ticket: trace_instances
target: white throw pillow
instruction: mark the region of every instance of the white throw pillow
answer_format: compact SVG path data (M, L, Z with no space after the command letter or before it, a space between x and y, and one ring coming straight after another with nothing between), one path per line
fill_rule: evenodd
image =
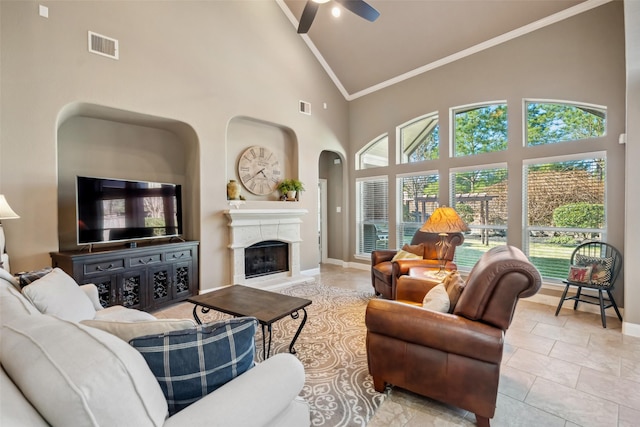
M11 321L2 328L2 344L0 352L3 368L25 396L49 424L55 426L162 426L169 409L160 386L142 356L129 344L106 332L47 315L29 317L29 321Z
M127 342L134 338L150 335L157 335L169 332L195 328L196 322L188 319L166 319L160 320L156 320L131 322L121 321L95 320L86 320L81 322L81 324L106 331L118 337Z
M445 288L444 283L440 283L432 288L425 296L423 300L423 307L431 310L445 313L448 312L450 306L450 302L448 294Z
M23 295L43 314L49 314L67 320L78 322L82 320L94 319L96 311L91 300L72 278L61 269L55 268L52 272L24 287L22 290Z

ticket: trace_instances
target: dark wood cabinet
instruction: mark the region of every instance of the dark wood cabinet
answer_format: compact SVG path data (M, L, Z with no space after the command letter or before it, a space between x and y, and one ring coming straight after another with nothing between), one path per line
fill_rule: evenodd
M199 242L189 241L185 242L148 245L135 248L118 249L90 252L59 252L51 253L53 267L59 267L69 274L80 284L93 283L97 286L101 304L105 307L116 305L150 311L197 294L198 290L198 250Z

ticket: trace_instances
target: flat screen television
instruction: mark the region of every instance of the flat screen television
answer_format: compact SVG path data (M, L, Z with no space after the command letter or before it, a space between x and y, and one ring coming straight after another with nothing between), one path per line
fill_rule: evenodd
M181 185L141 181L136 181L78 176L76 184L77 239L79 245L88 244L181 236L182 230Z

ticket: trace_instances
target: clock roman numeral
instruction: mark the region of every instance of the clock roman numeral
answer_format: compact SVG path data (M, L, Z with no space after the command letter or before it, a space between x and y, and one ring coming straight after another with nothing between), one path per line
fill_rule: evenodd
M250 149L250 151L254 159L257 157L254 149L252 149L254 148Z
M248 174L248 173L242 176L243 181L244 180L247 181L251 178L251 174Z

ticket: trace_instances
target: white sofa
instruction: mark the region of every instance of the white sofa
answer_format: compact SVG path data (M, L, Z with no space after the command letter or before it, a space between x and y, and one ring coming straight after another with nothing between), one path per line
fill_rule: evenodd
M167 402L158 383L141 354L124 340L109 332L82 324L106 318L119 319L116 313L121 312L127 321L119 323L121 327L140 314L148 326L155 321L163 323L147 313L136 313L120 308L102 310L97 303L94 315L81 321L66 319L64 315L44 314L38 310L46 301L35 301L35 305L19 291L19 285L9 273L0 268L0 320L2 328L0 339L0 424L4 427L21 426L168 426L293 426L310 426L308 404L298 396L304 384L304 370L300 361L291 354L278 354L259 364L169 418ZM95 296L95 287L83 287L87 293ZM117 329L116 333L131 333L127 328ZM44 311L57 310L61 307L46 307Z

